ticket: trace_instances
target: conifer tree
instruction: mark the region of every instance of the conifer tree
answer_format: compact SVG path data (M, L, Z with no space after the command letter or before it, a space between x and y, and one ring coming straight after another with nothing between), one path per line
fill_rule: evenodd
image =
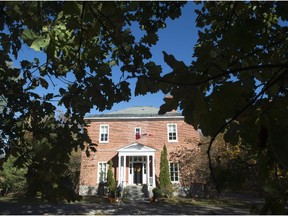
M116 187L116 183L112 169L113 165L113 163L111 159L109 162L109 166L107 176L107 183L110 195L111 196L113 192L115 195Z
M160 169L159 179L160 187L161 192L163 196L166 196L170 197L172 194L173 189L172 186L170 179L169 167L169 163L167 157L167 149L165 143L161 152Z

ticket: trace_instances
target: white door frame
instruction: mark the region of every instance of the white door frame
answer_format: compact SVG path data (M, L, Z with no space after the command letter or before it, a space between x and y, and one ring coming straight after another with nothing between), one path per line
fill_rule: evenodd
M129 163L128 172L129 174L127 183L128 185L132 185L135 184L134 181L134 176L135 172L134 168L134 164L142 164L142 170L141 168L142 174L142 184L147 184L147 168L146 157L144 156L129 156ZM140 157L143 159L141 160L135 160L135 158L139 158Z
M131 169L131 165L133 169L133 164L129 162L128 169L126 168L127 162L126 164L127 156L131 157L129 158L136 157L142 157L142 178L144 178L144 170L146 167L145 182L143 179L142 183L144 184L144 182L150 186L154 187L156 186L155 175L155 155L156 149L137 143L132 144L124 147L117 150L118 154L118 184L122 184L126 187L126 184L133 184L133 176L134 172L132 169L131 175L130 173ZM151 157L152 170L150 170L149 162L150 158ZM126 169L128 172L128 179L126 179L127 175L126 174ZM152 177L150 177L150 174L152 174ZM144 162L144 158L145 160L145 165ZM132 178L131 180L131 176L132 174Z

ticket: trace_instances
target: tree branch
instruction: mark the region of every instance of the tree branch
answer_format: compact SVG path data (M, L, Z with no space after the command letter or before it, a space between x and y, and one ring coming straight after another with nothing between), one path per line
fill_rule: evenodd
M94 10L92 6L88 2L90 10L91 11L93 15L102 26L104 29L116 43L115 44L115 45L119 44L118 45L123 52L126 57L130 59L130 61L134 61L133 60L129 54L127 54L127 53L121 42L111 34L109 30L108 30L106 26L97 15ZM104 18L107 18L107 16L104 16ZM101 13L102 15L103 17L103 13ZM108 18L110 21L110 22L112 21ZM99 11L98 9L97 11Z
M257 49L252 52L248 53L245 55L239 58L234 60L234 61L230 63L230 66L241 60L242 60L250 56L252 56L266 49L274 46L279 44L284 41L288 38L288 36L287 36L283 38L282 38L279 40L272 43L266 45L266 47L264 44L263 48L261 48ZM286 34L288 31L288 30L286 30L282 32L277 35L276 35L273 37L278 37L279 35Z
M197 86L203 84L204 84L218 78L238 72L248 71L258 69L277 68L288 68L288 63L285 63L281 64L275 64L257 65L236 69L224 71L226 70L222 69L217 65L219 69L223 71L224 72L215 75L204 80L191 83L182 83L161 78L151 77L147 77L147 79L152 79L158 82L166 83L174 85L183 86ZM129 77L132 78L138 78L136 77ZM214 62L213 65L214 63L216 67L216 65Z
M245 106L229 120L220 127L212 137L209 144L207 152L209 163L209 167L211 174L211 176L216 186L216 189L219 195L220 191L220 189L218 184L216 178L213 168L212 162L211 155L210 156L212 146L216 138L229 124L235 120L241 115L249 108L272 86L280 79L281 79L284 74L285 76L285 71L283 71L277 78L277 76L280 72L279 70L277 74L276 72L274 75L262 90Z
M81 16L80 20L81 19L80 36L78 50L77 49L76 55L78 55L78 62L81 61L81 57L80 53L82 45L83 37L83 26L84 14L86 2L84 2L86 1L82 2L82 7Z

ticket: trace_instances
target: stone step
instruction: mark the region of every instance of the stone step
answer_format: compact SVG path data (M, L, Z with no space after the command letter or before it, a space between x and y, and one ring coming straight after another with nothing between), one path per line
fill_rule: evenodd
M148 199L148 193L147 186L145 185L140 185L142 186L136 185L129 185L124 188L123 195L124 198L130 201L144 201Z

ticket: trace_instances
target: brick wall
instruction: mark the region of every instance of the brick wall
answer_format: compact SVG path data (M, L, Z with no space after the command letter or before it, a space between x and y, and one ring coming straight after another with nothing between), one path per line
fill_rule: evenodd
M156 149L155 156L155 167L156 175L159 176L160 160L160 156L164 143L166 144L168 152L174 151L179 147L184 146L190 148L197 148L197 142L187 142L187 139L199 141L199 133L190 125L186 124L182 118L166 119L166 118L156 119L115 120L91 120L90 126L87 128L90 136L93 142L98 144L97 151L96 153L91 153L90 157L86 157L85 151L82 152L82 157L80 179L80 185L93 186L97 186L97 172L98 162L106 162L112 159L116 168L118 162L116 149L118 149L136 142L147 146ZM177 123L178 142L168 142L167 125L169 123ZM100 124L109 124L109 143L99 143ZM142 133L152 134L154 136L142 136L140 139L136 140L135 135L135 127L140 127Z

